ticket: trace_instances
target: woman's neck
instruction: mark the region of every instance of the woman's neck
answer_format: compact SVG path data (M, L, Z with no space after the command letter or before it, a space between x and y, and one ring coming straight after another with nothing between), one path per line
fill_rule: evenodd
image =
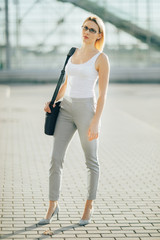
M94 45L90 44L87 44L83 43L80 49L83 53L89 52L93 52L97 50Z

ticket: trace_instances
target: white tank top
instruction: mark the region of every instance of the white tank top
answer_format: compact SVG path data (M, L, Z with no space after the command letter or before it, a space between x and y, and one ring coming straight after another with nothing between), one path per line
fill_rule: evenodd
M99 52L96 54L86 62L81 64L73 64L71 61L72 57L71 56L66 66L66 72L68 76L67 83L67 85L64 96L67 96L75 98L84 98L95 97L95 90L94 92L95 87L98 77L98 70L97 72L95 68L95 64L97 57L102 53L100 52Z

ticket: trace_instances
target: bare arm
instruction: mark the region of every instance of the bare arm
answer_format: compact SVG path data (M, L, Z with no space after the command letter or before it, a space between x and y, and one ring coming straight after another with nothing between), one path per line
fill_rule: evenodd
M94 139L98 138L99 132L98 130L99 122L105 102L107 93L107 88L109 80L110 66L109 61L107 56L103 53L98 61L97 66L97 70L99 73L99 98L98 96L96 111L93 117L88 130L88 137L89 141L92 141Z
M53 107L55 107L55 103L59 100L64 96L67 85L67 81L68 77L66 74L66 78L65 81L61 86L59 90L54 104L53 103ZM50 113L51 113L51 111L49 105L50 102L47 102L44 108L44 111Z
M97 101L97 105L96 112L93 119L94 121L98 122L101 116L102 112L105 102L107 94L107 89L109 80L110 66L108 58L105 54L102 54L101 58L100 58L98 66L99 78L99 96Z
M55 101L56 102L62 98L64 96L67 85L67 81L68 77L66 74L66 77L65 81L61 86L59 90L58 94Z

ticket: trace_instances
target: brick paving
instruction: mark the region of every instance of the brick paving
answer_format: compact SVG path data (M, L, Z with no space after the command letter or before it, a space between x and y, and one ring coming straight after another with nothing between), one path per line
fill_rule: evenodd
M40 219L44 217L48 207L48 171L53 139L43 133L44 121L45 114L43 110L44 104L52 95L55 85L0 85L0 195L0 208L1 216L0 223L1 239L59 239L78 239L89 240L93 239L120 240L160 240L160 111L160 85L156 84L109 84L107 98L102 117L102 124L100 136L99 155L101 172L97 197L93 204L95 209L91 224L81 227L76 224L82 216L86 193L86 169L84 161L84 157L77 132L74 136L68 148L64 164L62 187L59 203L61 207L60 211L59 220L55 220L50 224L43 226L37 224ZM52 236L44 235L44 231L50 231Z

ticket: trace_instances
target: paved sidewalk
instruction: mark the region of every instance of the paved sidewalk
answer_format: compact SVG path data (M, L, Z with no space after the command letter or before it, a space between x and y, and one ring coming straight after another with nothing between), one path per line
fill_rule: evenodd
M43 133L45 114L43 110L44 103L50 99L55 85L38 85L10 86L0 85L0 177L1 193L0 205L1 217L0 224L1 235L0 239L48 239L52 238L62 240L82 239L87 240L95 239L118 240L160 240L160 110L160 85L142 84L109 84L107 98L102 117L102 124L100 136L99 155L101 172L97 198L94 203L95 210L91 224L81 227L76 224L82 216L86 193L86 169L82 150L79 139L78 133L75 134L69 146L66 156L64 166L61 196L59 201L60 207L60 220L55 220L50 224L43 226L37 224L40 219L44 217L48 207L48 170L53 139ZM50 230L55 235L49 236L43 235L45 230Z

